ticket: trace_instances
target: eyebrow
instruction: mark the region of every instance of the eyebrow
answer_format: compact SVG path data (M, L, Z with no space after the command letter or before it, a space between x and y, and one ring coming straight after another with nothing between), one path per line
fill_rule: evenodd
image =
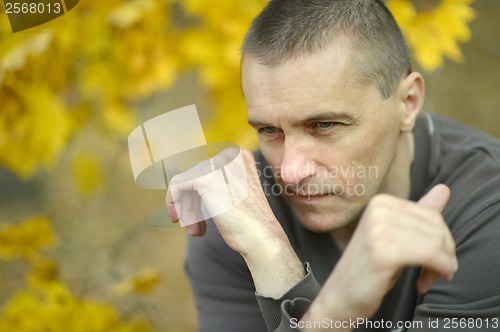
M328 120L333 122L339 120L343 120L351 124L358 122L359 116L353 116L352 114L345 112L323 112L325 113L314 114L310 116L300 120L296 123L299 125L303 125L308 123ZM253 127L274 127L272 124L258 120L248 119L248 123Z
M255 128L258 127L273 127L273 125L268 123L256 120L247 119L249 120L247 121L251 126Z
M359 118L359 116L355 116L349 113L345 112L325 112L318 114L314 114L306 118L299 121L300 124L308 124L306 123L321 121L328 120L332 121L343 120L349 123L350 124L357 122Z

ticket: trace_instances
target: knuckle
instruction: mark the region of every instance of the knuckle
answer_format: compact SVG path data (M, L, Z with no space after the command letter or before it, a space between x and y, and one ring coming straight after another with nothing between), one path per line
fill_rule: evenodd
M438 250L434 249L437 247L433 246L427 246L420 251L420 259L424 265L430 264L435 262L437 257L438 257Z
M452 238L449 233L449 231L447 227L438 227L440 228L436 228L433 234L434 236L434 241L429 241L435 245L435 249L436 251L441 250L447 250L447 245L449 241L454 242Z
M431 264L438 265L439 261L439 256L440 258L445 249L444 246L444 241L441 240L437 238L436 239L429 241L428 244L420 249L420 253L422 262L429 264Z
M395 260L394 256L396 252L393 247L393 243L386 241L382 238L380 238L375 241L372 241L368 246L368 252L371 257L371 261L377 266L381 268L385 268L389 266L389 265L393 265Z
M253 157L253 155L249 150L241 148L243 149L240 150L242 154L246 157Z
M391 212L390 208L386 205L376 203L375 201L367 210L368 216L371 223L374 223L381 220L386 220L390 217ZM383 227L385 223L377 223L378 227ZM374 228L379 228L375 226Z
M401 205L401 200L397 198L387 194L376 194L376 195L372 197L367 206L367 211L383 209L386 213L388 213Z
M423 247L423 256L424 260L428 261L433 259L442 249L443 247L442 241L436 239L436 240L428 242L427 246Z
M444 221L444 220L441 213L439 211L432 209L427 209L428 219L433 222L437 224L443 223Z
M173 175L169 182L169 190L170 194L174 196L178 191L180 189L176 186L186 181L187 177L188 179L190 175L190 173L186 173L189 171L185 171L187 172L184 172Z
M386 194L377 194L373 196L373 197L370 201L369 205L376 206L380 205L384 205L388 203L391 199L391 196Z
M255 160L254 156L252 152L246 149L241 149L241 151L242 155L247 162L255 162Z
M376 218L370 225L367 232L367 236L365 244L367 250L372 256L375 261L382 261L388 258L386 253L391 252L391 246L395 243L391 239L391 230L389 226L385 223ZM386 215L384 213L380 215Z

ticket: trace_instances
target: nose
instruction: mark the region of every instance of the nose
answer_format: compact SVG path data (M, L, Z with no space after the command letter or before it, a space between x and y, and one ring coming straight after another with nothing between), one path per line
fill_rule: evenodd
M284 183L291 184L298 184L303 180L315 174L316 172L316 166L314 161L311 157L310 150L305 144L295 140L286 138L284 144L283 156L281 164L280 176Z

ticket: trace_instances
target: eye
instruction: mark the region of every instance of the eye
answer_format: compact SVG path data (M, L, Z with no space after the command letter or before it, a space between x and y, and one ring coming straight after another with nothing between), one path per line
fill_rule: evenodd
M264 127L259 129L258 132L267 135L272 135L277 133L278 131L279 130L275 127L270 126L268 127Z
M340 124L336 122L316 122L313 124L313 128L317 128L321 130L327 130L332 128Z

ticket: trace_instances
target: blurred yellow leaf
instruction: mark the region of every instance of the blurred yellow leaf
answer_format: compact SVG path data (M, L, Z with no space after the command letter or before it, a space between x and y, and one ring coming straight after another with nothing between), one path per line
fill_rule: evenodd
M55 96L45 87L22 86L22 89L17 89L16 93L12 90L0 89L0 100L4 102L0 116L0 162L22 178L28 178L34 173L38 165L42 165L47 168L53 165L54 161L62 151L70 134L72 125L71 120L64 106L59 99Z
M97 191L102 188L105 182L105 176L99 160L96 155L89 152L80 152L73 157L72 168L73 177L74 179L79 193L82 198L87 198L93 195Z
M148 294L152 292L161 282L161 275L156 269L148 267L150 268L144 268L140 271L134 276L116 285L114 289L116 293L120 295L124 295L133 292L141 294Z
M393 14L414 53L416 60L424 70L431 72L442 66L445 56L456 62L463 62L463 56L458 42L466 42L470 39L471 33L468 25L475 17L475 10L470 6L475 0L442 0L432 9L419 12L411 1L407 0L388 0L387 6Z
M68 142L70 132L90 121L101 122L98 127L121 138L134 119L129 107L136 102L171 87L183 70L195 70L213 103L205 128L216 139L255 147L255 137L250 129L245 127L245 109L239 82L239 47L252 20L265 5L267 0L213 0L133 0L129 1L113 0L106 1L88 0L79 4L68 15L47 24L51 32L33 29L34 34L13 34L0 40L0 98L2 105L0 116L0 163L22 178L31 178L38 166L48 167L58 158ZM438 0L427 3L436 5L424 10L415 6L415 0L388 0L387 4L399 23L417 61L424 70L432 71L442 66L444 57L460 62L464 59L458 44L470 40L469 22L474 19L473 0ZM81 109L91 110L82 117ZM41 113L50 119L40 120ZM43 133L35 138L31 132ZM5 16L0 23L5 24Z
M29 278L31 283L37 285L41 285L45 286L45 284L57 281L59 276L57 263L53 260L45 258L41 258L33 261L33 271L30 273Z
M50 221L44 217L32 217L19 224L14 224L0 223L0 258L9 260L22 258L23 259L33 259L38 256L40 251L44 249L55 245L55 238L50 225Z
M53 37L52 32L42 32L27 40L18 45L9 51L0 58L0 84L2 83L5 73L9 71L17 70L23 67L26 61L28 56L33 55L38 55L46 50L50 43Z
M105 127L110 132L115 136L127 137L130 132L137 124L136 114L130 109L127 106L124 102L118 101L112 101L107 104L104 108L101 113L101 120Z
M148 11L155 10L159 10L156 7L155 2L151 0L131 0L133 1L128 1L116 9L111 12L108 17L108 21L112 24L120 28L125 28L130 26L136 23L140 20L143 13Z
M40 287L33 287L19 291L4 304L0 317L0 331L44 332L49 331L94 332L151 332L152 328L143 321L122 321L113 306L89 300L82 300L75 298L61 282L54 282Z

